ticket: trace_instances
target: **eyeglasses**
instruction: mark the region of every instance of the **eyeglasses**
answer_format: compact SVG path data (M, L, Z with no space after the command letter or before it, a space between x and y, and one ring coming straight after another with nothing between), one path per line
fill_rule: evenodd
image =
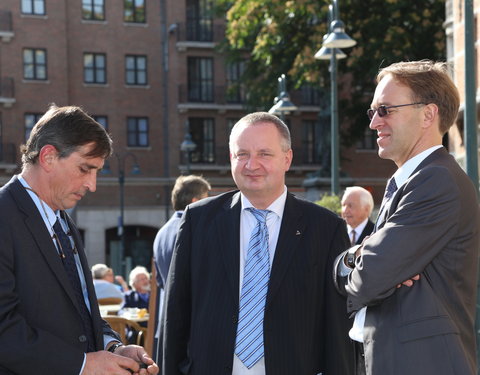
M382 105L380 106L376 109L368 109L367 111L367 115L370 121L371 120L372 120L376 112L378 112L379 117L383 117L389 114L389 109L394 108L409 106L416 105L425 105L425 103L418 102L414 103L388 106Z

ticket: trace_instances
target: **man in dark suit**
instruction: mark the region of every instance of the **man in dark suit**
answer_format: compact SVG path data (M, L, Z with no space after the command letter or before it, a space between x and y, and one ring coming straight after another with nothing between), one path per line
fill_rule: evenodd
M364 357L357 355L358 374L378 375L472 375L477 373L474 321L476 304L480 219L477 194L470 179L442 146L442 138L457 118L459 103L458 92L448 74L445 64L426 61L396 63L381 70L377 78L378 85L369 111L370 128L378 133L379 157L393 160L399 168L389 181L376 224L376 230L362 245L352 248L338 258L337 274L338 287L348 295L348 312L356 314L350 336L356 341L359 354L364 350Z
M349 235L351 245L361 244L365 237L371 234L374 228L374 223L369 218L372 212L374 205L373 197L369 191L359 186L353 186L351 187L347 187L341 201L341 213L347 224L347 231Z
M179 228L182 215L187 205L208 197L208 193L211 189L209 182L201 176L191 175L179 176L176 180L171 193L171 198L172 206L175 211L167 223L160 228L154 240L153 249L154 262L156 270L156 277L158 288L158 304L159 318L162 314L164 295L164 289L166 284L175 242ZM158 346L158 339L160 336L160 325L157 321L158 326L156 330L156 336L154 353L157 353L157 363L161 364L158 358L161 358L163 349L161 343Z
M347 336L348 322L345 310L345 301L335 290L331 267L335 257L349 245L344 222L331 212L312 203L301 200L286 191L285 175L292 161L290 134L286 125L275 116L260 112L245 116L233 127L230 137L230 155L233 178L240 191L230 192L189 205L184 213L177 240L167 283L163 325L163 373L167 375L197 374L328 375L348 375L353 369L352 346Z
M78 230L64 210L71 208L88 192L96 190L96 174L111 153L111 139L102 127L78 107L57 107L53 104L32 130L29 140L22 150L23 169L20 176L15 176L0 191L0 336L0 375L37 373L82 375L95 374L119 374L129 370L141 374L158 374L158 368L140 346L121 346L118 336L100 316L92 278ZM139 362L150 365L148 369L139 370Z

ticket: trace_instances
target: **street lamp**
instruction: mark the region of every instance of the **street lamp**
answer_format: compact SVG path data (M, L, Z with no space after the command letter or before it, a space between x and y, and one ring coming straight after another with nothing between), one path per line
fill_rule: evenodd
M115 158L117 159L118 171L118 178L120 197L120 215L118 219L117 234L120 238L120 250L119 254L120 260L120 264L118 264L121 273L123 274L125 262L126 238L124 227L124 196L125 174L125 164L127 159L131 157L133 164L132 169L130 173L134 175L140 174L140 169L135 154L128 152L120 153L114 153ZM110 167L107 163L102 170L102 174L107 174L111 173Z
M285 115L297 110L297 107L292 103L286 90L286 77L283 73L278 79L278 96L274 98L274 104L267 113L273 114L280 117L285 122Z
M183 140L180 146L180 150L185 154L186 164L186 175L190 175L190 161L191 153L195 151L196 147L197 147L195 143L192 139L189 129L189 126L188 119L185 124L186 132Z
M339 145L338 106L337 81L337 59L340 59L343 53L337 48L349 48L355 45L356 41L350 38L345 32L343 22L337 18L339 14L337 0L333 0L333 5L329 5L329 17L331 21L329 27L329 33L324 37L323 46L314 56L318 59L323 59L329 56L330 60L331 94L331 184L331 193L337 195L339 192ZM325 50L330 48L330 51Z

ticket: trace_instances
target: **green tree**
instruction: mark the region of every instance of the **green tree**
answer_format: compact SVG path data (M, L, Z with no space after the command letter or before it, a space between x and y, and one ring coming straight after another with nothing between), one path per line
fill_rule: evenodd
M321 46L323 35L327 33L328 8L330 1L306 0L217 0L217 11L227 18L226 41L221 47L230 62L238 61L247 58L242 83L247 88L249 109L260 108L266 109L272 105L273 93L277 92L277 78L283 73L288 74L290 90L292 82L298 89L303 83L328 89L329 83L328 62L315 60L313 56ZM339 77L348 77L349 101L340 101L340 123L346 121L351 124L350 130L344 128L341 135L342 143L348 147L362 135L368 123L365 114L373 95L375 85L374 78L379 68L398 61L424 59L445 60L445 33L442 25L445 17L445 0L418 0L414 1L396 0L338 0L340 16L347 28L346 32L357 41L357 46L343 51L349 55L347 59L339 61Z

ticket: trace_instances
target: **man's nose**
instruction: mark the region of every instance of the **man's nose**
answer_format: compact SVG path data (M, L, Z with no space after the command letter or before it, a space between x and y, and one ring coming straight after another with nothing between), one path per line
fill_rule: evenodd
M90 172L85 183L85 185L90 192L95 192L96 190L96 186L97 174L93 171Z

